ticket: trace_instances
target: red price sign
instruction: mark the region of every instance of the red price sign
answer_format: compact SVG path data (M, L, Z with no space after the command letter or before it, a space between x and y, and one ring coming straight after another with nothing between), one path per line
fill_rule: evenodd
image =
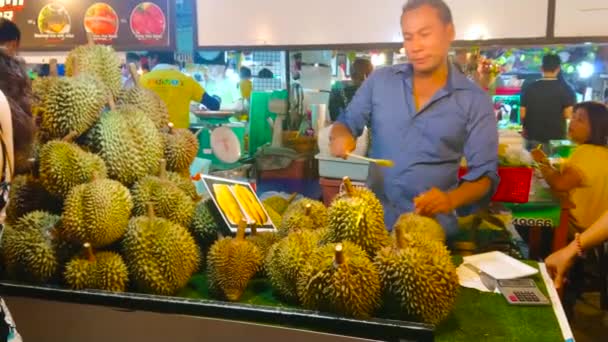
M0 17L13 21L15 16L15 12L22 10L24 6L24 1L26 0L0 0Z

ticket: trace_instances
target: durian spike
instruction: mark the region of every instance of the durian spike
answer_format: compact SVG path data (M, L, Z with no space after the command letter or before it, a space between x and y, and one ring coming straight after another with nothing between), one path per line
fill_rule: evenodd
M354 191L354 190L353 186L349 177L345 176L343 179L343 184L347 193L347 194L352 195Z
M305 216L309 216L311 215L312 205L310 203L305 206Z
M65 142L71 142L77 138L78 137L78 133L74 131L72 131L62 139Z
M171 122L169 122L168 125L169 130L168 132L169 134L173 134L174 124Z
M52 77L57 77L58 75L58 63L57 59L53 58L49 60L49 75Z
M345 257L342 243L338 243L335 247L335 253L334 264L337 266L342 265L345 261Z
M236 240L240 241L244 240L245 236L245 231L248 224L246 220L244 219L243 219L239 222L237 230Z
M95 258L91 244L88 242L87 242L83 244L84 251L88 261L93 262L95 262L96 259Z
M130 74L136 87L140 87L140 83L138 71L136 66L135 63L129 63L128 66Z
M165 158L159 160L159 178L164 179L166 179L167 175L166 169L167 165L167 162Z

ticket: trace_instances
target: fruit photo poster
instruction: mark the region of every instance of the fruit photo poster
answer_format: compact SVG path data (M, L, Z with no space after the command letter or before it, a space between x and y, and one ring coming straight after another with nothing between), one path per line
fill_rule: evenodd
M175 46L174 37L175 0L110 0L106 1L90 0L73 1L69 0L49 0L45 1L25 0L18 0L18 6L11 5L11 19L22 29L22 49L26 51L49 50L67 50L87 42L87 34L91 34L96 44L112 45L116 50L142 50L167 49Z
M249 226L255 225L257 231L274 231L275 227L270 218L262 203L249 183L245 182L240 182L211 176L203 175L202 179L208 192L211 196L218 210L221 214L224 220L233 232L236 232L239 223L243 218L247 221Z

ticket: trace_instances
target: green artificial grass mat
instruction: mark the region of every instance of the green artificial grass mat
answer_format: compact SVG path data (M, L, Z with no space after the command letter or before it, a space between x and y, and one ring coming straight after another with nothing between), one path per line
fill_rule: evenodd
M543 341L562 341L563 339L558 323L551 306L530 307L509 305L501 294L482 293L476 290L461 287L455 306L449 317L435 329L435 341ZM255 279L250 282L239 303L266 306L292 308L297 308L283 302L274 295L271 287L266 279ZM180 292L177 296L193 299L211 299L208 288L206 274L202 273L194 276L187 287ZM534 279L541 290L546 294L546 288L539 272ZM532 266L538 268L537 263L527 262ZM461 262L461 258L455 258L456 265ZM309 328L314 331L314 326Z

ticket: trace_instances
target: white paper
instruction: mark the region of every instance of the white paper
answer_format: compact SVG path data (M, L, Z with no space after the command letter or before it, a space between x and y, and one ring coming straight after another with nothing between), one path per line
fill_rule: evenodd
M482 292L491 292L482 282L480 276L476 273L467 267L462 264L457 269L457 273L459 280L459 284L464 287L469 288L476 289ZM494 293L500 293L498 289L495 289Z
M515 279L529 277L538 273L538 270L507 255L501 252L495 251L496 252L491 252L464 257L464 262L472 264L482 271L496 279L504 280L509 279Z

